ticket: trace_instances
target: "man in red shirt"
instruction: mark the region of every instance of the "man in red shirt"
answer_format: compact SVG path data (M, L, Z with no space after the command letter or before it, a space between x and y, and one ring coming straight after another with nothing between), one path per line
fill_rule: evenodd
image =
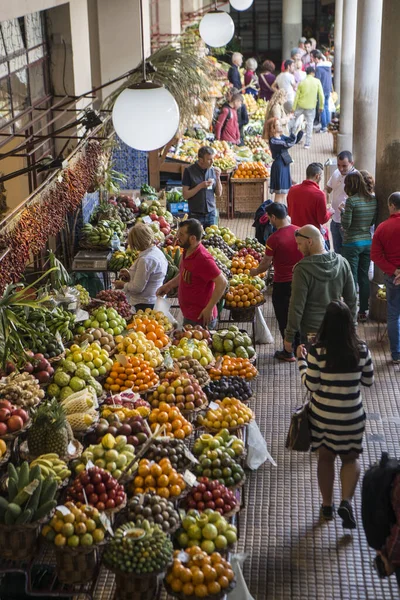
M325 241L326 249L330 250L328 229L321 227L330 220L331 214L327 209L326 202L326 198L324 192L320 189L319 184L322 178L323 171L323 167L321 163L312 163L308 165L306 172L306 179L300 184L291 187L287 197L288 213L292 221L300 227L310 224L321 230Z
M280 203L273 203L265 208L271 223L277 230L267 240L265 255L257 268L250 270L250 275L254 276L267 271L272 261L274 265L274 273L272 301L280 332L283 340L287 322L291 291L292 274L293 268L303 257L302 253L298 250L295 234L298 227L291 224L287 214L286 206ZM293 352L288 352L284 349L275 353L275 358L292 363L296 360Z
M391 194L388 200L388 206L390 215L388 219L377 227L372 241L371 254L371 259L385 274L387 309L387 324L392 360L394 364L400 364L400 192L396 192Z
M178 286L178 295L180 307L184 317L184 324L200 324L214 328L217 320L217 312L216 305L224 294L227 283L226 279L217 266L213 257L201 243L203 231L201 223L195 219L189 219L180 223L177 236L179 244L184 250L180 265L180 273L174 278L157 290L157 295L162 296Z

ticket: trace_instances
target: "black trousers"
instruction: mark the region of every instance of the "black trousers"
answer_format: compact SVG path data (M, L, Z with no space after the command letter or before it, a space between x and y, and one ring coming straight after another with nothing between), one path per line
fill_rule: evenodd
M284 340L284 333L287 325L289 305L291 294L291 282L274 282L273 284L272 301L276 318L278 322L279 329L283 340ZM300 333L296 332L294 340L294 348L295 350L300 343Z

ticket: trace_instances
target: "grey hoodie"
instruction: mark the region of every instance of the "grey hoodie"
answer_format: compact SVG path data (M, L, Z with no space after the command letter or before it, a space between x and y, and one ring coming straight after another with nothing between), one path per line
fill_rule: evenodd
M295 334L298 330L303 335L309 333L316 333L321 325L327 306L331 301L343 299L350 309L355 322L357 311L357 297L353 278L349 264L346 259L334 252L321 254L305 257L295 265L293 272L292 287L287 326L285 333L285 341L293 342Z

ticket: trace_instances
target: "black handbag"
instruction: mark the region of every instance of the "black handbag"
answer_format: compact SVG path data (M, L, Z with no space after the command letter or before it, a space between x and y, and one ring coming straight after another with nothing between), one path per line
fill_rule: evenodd
M293 161L293 160L289 153L287 149L284 149L281 153L281 157L283 161L283 162L286 166L291 164Z
M289 429L286 441L286 448L295 451L302 452L306 452L310 449L311 443L311 431L309 421L309 401L306 401L301 407L297 407L292 415Z

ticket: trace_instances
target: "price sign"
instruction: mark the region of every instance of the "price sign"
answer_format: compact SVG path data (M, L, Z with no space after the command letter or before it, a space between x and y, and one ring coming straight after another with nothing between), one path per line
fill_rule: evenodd
M178 560L182 563L186 563L189 562L190 558L190 557L185 551L181 551L177 556Z
M210 401L209 408L212 410L218 410L220 407L217 403L212 401L211 403Z
M64 516L70 514L70 510L65 506L63 505L61 505L56 507L56 511L58 511Z
M86 469L88 470L92 468L94 468L95 465L94 465L90 459L89 459L86 464Z
M83 496L84 496L85 504L87 504L88 506L89 502L88 504L88 499L86 493L85 488L82 488Z
M151 224L153 222L150 216L145 216L143 217L142 218L142 222L146 224Z
M185 455L188 459L189 460L195 464L199 464L199 462L198 460L186 446L184 446L184 453Z
M100 516L99 517L102 524L105 530L112 536L114 536L114 532L111 526L111 523L108 517L104 512L100 512Z
M186 470L183 475L183 478L186 483L190 486L192 487L196 486L198 482L197 481L196 476L188 470Z

